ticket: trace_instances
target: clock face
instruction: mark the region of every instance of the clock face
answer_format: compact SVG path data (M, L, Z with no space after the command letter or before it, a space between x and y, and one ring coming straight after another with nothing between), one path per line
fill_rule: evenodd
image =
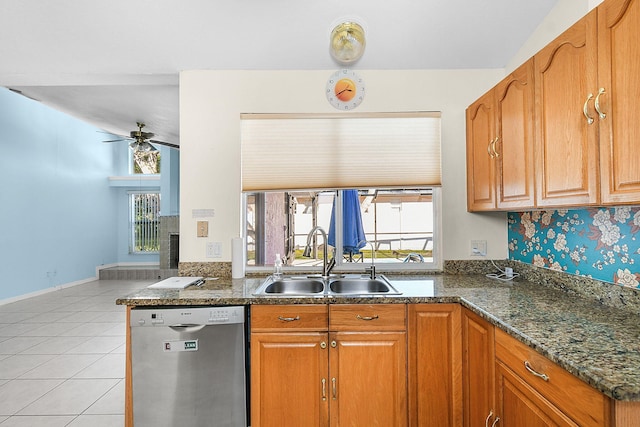
M328 79L326 89L326 95L328 100L331 105L340 110L349 110L355 108L363 101L365 88L363 79L353 71L345 69L337 71Z

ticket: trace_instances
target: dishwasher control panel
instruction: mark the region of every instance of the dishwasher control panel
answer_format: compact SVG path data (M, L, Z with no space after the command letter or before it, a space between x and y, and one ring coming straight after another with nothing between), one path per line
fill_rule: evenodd
M136 327L171 326L197 325L208 325L235 324L244 323L245 319L243 306L220 306L218 307L195 307L173 308L135 308L131 310L130 319L130 327Z

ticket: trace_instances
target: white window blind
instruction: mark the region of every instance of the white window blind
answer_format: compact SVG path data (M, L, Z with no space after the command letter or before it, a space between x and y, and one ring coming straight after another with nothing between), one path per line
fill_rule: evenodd
M437 186L441 184L440 135L440 112L413 112L352 115L327 115L317 116L298 114L242 114L241 119L242 170L242 189L247 192L258 191L333 188L367 188Z

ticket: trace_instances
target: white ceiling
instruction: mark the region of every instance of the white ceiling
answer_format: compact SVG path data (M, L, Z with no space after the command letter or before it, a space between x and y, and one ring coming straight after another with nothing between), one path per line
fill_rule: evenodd
M341 67L332 61L328 50L330 30L345 19L357 20L366 30L367 44L363 58L352 67L359 69L438 69L503 68L559 0L166 0L0 0L0 86L6 86L113 133L126 135L135 128L135 121L143 121L158 140L179 143L178 77L180 70L203 69L301 70L336 69Z

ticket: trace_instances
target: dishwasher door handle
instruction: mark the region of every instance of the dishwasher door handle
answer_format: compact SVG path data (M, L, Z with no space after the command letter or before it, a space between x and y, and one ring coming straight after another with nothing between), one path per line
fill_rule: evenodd
M168 327L177 332L197 332L203 329L203 328L208 325L192 324L174 324L176 325L171 325Z

